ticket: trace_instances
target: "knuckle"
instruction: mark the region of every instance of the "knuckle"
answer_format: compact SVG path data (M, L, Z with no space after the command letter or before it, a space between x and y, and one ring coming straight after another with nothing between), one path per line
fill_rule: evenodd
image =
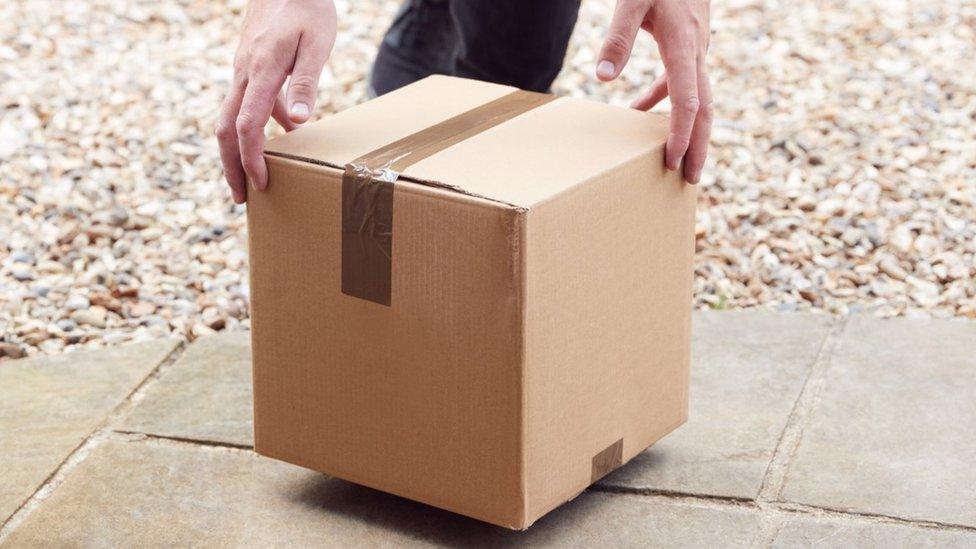
M250 59L248 68L251 74L265 72L274 67L274 59L271 55L264 53L254 55Z
M237 117L235 125L236 130L239 135L250 136L254 135L258 127L257 121L249 112L241 112Z
M664 60L674 63L693 60L700 49L696 33L682 31L677 33L662 45L662 49L661 53Z
M245 72L249 64L249 56L242 52L238 52L235 56L233 62L233 68L236 75Z
M223 120L219 120L215 126L214 134L221 141L230 140L234 138L236 134L233 125L228 124Z
M604 48L608 53L620 55L625 55L629 53L630 47L628 40L618 32L613 32L606 37Z
M317 81L311 75L293 75L289 81L289 88L294 91L302 93L314 92L317 88Z
M698 114L703 120L707 122L711 122L713 118L714 114L714 108L712 103L713 102L709 101L704 104L700 106Z
M266 30L265 30L253 36L252 43L252 49L257 52L273 50L277 44L277 40L274 35Z
M696 114L700 108L700 104L699 100L697 96L692 95L684 99L678 106L683 112L690 114Z

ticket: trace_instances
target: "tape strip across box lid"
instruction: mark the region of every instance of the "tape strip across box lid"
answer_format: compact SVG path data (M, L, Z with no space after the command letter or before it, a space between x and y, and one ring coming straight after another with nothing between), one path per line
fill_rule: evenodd
M401 172L410 166L447 148L555 99L553 95L518 90L370 152L345 165L342 181L342 215L341 290L348 295L388 306L391 302L393 222L393 198L394 184Z

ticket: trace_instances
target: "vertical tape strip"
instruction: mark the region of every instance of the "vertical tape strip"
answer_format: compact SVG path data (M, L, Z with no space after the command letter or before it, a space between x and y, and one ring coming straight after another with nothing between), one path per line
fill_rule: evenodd
M592 459L591 474L591 483L595 482L622 465L622 446L623 440L619 439L608 447L594 456Z
M342 224L341 281L343 293L387 306L391 304L393 224L393 198L394 184L401 172L408 167L451 146L552 100L555 96L519 90L396 141L360 157L345 165L342 181Z
M347 164L344 170L342 182L341 289L345 294L389 306L391 298L393 205L394 178L377 177L362 164Z

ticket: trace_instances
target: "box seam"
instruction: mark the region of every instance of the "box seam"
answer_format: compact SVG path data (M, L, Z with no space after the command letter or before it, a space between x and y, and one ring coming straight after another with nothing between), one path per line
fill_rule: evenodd
M574 192L580 188L604 177L609 173L616 171L650 155L652 155L664 149L667 144L662 142L639 152L615 164L610 165L587 178L580 180L575 184L565 188L554 194L547 196L542 200L536 202L524 208L528 210L534 208L560 200L563 197Z
M255 452L260 453L259 436L259 431L261 423L258 418L257 393L256 373L254 365L254 352L256 340L253 329L249 331L249 336L251 348L251 370L252 392L252 410L253 438L252 442L254 446ZM247 209L247 222L248 242L247 242L249 253L254 248L253 243L253 237L254 233L250 213L251 209ZM254 324L254 311L253 302L250 298L249 311L248 310L252 328ZM249 268L248 271L248 281L249 287L254 287L254 270ZM250 265L250 256L248 260Z
M408 182L423 186L445 190L459 194L488 201L509 207L518 211L525 211L528 207L472 192L461 187L434 180L419 178L403 174L399 174L396 182ZM334 163L303 156L270 151L265 151L265 158L274 157L329 168L342 173L346 168Z
M516 292L518 303L518 324L519 380L520 408L518 414L519 420L519 488L521 500L521 512L520 523L525 527L529 517L529 501L527 471L526 423L526 415L528 394L525 387L527 362L526 357L526 325L527 309L526 288L527 284L526 253L523 241L527 236L527 211L517 211L515 217L514 231L515 231L513 259L516 263Z

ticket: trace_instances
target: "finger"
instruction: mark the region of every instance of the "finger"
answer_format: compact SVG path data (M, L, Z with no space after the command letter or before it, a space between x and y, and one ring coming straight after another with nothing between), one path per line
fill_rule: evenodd
M236 119L243 97L243 86L235 84L223 103L215 132L218 140L220 156L225 178L231 190L234 202L240 204L246 202L246 184L245 173L241 161L236 128Z
M307 121L316 100L319 79L325 62L331 49L331 44L327 37L324 44L322 39L316 39L306 34L300 38L297 50L295 63L288 83L287 100L290 119L299 124Z
M289 116L283 93L279 93L275 101L272 111L272 116L285 131L289 132L298 127L300 127Z
M699 108L697 56L692 48L681 48L678 52L663 56L668 77L668 93L671 99L672 108L670 122L670 132L666 147L665 162L668 169L673 170L677 169L689 146L692 131Z
M607 81L614 79L619 75L629 59L637 33L649 9L647 2L643 0L618 0L614 12L607 36L602 47L596 72L597 76L600 80Z
M264 128L270 118L275 100L284 80L284 73L274 76L270 72L263 71L248 81L236 123L242 166L252 186L257 190L264 190L267 186L267 170L263 157L263 151L265 139Z
M692 132L689 148L685 156L684 174L686 180L690 183L699 183L702 171L706 158L713 115L711 90L707 71L702 61L699 68L698 85L698 91L701 102Z
M631 104L631 108L644 111L649 110L655 106L668 95L667 82L667 73L665 72L652 83L650 90L636 100Z

